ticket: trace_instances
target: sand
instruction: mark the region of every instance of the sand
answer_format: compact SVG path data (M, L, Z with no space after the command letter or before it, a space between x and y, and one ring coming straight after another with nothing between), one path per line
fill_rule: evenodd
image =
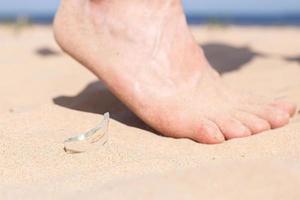
M0 86L0 199L220 199L300 199L300 114L296 115L288 126L247 138L232 140L219 145L202 145L186 139L173 139L160 136L152 132L132 114L88 71L60 51L52 36L51 27L34 25L17 31L11 27L1 25L0 30L1 45L0 52L1 81ZM198 41L203 45L209 59L223 75L224 80L232 86L278 97L286 96L300 105L300 28L290 27L206 27L193 27L193 31ZM108 111L112 114L107 145L95 151L71 155L63 152L63 141L68 137L91 128L101 121L103 114Z

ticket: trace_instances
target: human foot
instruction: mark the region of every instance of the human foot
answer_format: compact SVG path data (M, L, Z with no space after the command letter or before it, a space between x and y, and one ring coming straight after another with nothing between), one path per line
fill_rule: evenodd
M211 144L223 142L224 140L248 136L273 128L277 128L286 125L296 109L296 105L283 101L275 101L267 103L259 98L237 92L225 86L217 73L211 68L202 51L195 41L187 26L180 0L153 0L149 1L137 0L63 0L55 20L54 30L57 41L64 50L98 76L118 98L124 102L127 106L149 125L166 136L178 138L189 138L199 142Z

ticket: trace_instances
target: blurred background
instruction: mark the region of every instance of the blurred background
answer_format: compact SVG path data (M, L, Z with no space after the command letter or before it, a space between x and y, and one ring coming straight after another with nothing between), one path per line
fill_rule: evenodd
M300 0L221 0L183 0L184 3L189 23L195 24L204 23L223 23L243 25L300 25ZM28 0L24 1L20 0L0 0L0 21L5 22L10 22L18 20L28 21L42 23L49 23L52 21L55 11L59 4L59 0Z

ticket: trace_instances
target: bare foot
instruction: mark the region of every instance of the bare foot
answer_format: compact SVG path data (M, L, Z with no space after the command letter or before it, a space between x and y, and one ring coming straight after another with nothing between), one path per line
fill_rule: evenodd
M180 0L153 0L149 1L135 0L63 0L56 17L54 30L57 41L63 50L80 62L105 82L109 89L146 123L166 136L178 138L189 138L199 142L211 144L220 143L227 139L239 138L259 133L272 128L277 128L286 125L296 109L295 105L285 101L275 101L266 103L264 99L235 91L225 86L219 76L212 68L206 59L201 48L197 45L187 25Z

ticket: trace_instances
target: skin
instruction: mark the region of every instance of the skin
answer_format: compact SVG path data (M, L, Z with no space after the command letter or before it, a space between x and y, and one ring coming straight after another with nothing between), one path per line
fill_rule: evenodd
M194 39L187 25L181 2L176 0L63 0L57 13L54 25L55 38L62 49L99 77L116 96L144 121L165 136L180 138L189 138L201 143L212 144L217 144L229 139L240 138L263 132L272 128L278 128L288 124L290 118L296 111L296 105L284 100L277 101L244 92L233 90L225 85L219 75L209 64L203 52Z

